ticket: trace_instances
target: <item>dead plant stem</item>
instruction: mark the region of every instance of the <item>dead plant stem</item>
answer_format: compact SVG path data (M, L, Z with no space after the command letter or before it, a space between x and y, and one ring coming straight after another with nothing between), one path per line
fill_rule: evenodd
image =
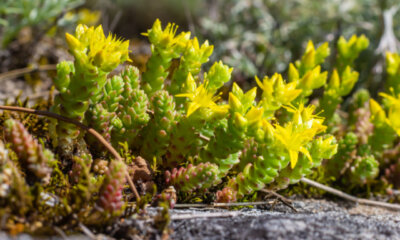
M400 206L399 204L395 204L377 201L367 199L359 198L353 196L333 188L319 183L309 179L302 177L301 181L307 184L320 189L337 196L350 201L360 204L379 207L395 210L400 210Z
M23 75L26 74L37 71L47 71L56 70L56 66L58 65L52 64L48 65L41 65L34 67L29 67L17 69L2 73L0 73L0 81L5 80L3 79L15 78Z

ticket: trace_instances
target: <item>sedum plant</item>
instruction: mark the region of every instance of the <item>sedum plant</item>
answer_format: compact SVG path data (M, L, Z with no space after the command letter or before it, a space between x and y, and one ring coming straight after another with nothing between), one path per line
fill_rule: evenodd
M353 70L354 60L359 56L360 52L366 49L369 45L369 41L363 34L359 37L353 35L348 41L342 37L338 40L337 46L338 52L337 56L336 65L332 73L328 83L324 87L325 89L324 94L321 100L321 110L325 111L322 114L328 119L332 119L335 112L338 106L342 101L343 97L347 96L351 92L357 81L359 76L358 72Z
M322 159L330 158L335 154L337 146L332 136L323 134L326 128L323 118L315 113L315 106L306 104L305 99L313 90L325 84L327 72L321 72L320 65L330 52L326 43L316 49L311 41L308 45L305 56L291 67L290 82L286 82L279 73L256 81L263 92L261 99L256 101L257 87L245 92L235 83L226 103L221 100L219 89L230 80L233 69L220 62L214 62L209 69L201 73L201 68L213 51L213 47L207 42L199 43L197 38L190 38L190 32L177 33L177 26L169 24L163 29L158 19L144 35L149 38L152 54L147 63L146 70L141 73L135 67L127 66L123 72L107 79L107 74L120 63L128 59L127 42L116 40L112 37L104 37L100 27L94 28L78 27L74 36L67 34L66 39L76 61L60 63L55 83L60 92L55 101L54 111L87 123L97 130L118 149L124 141L135 154L139 154L149 161L154 160L156 172L165 172L165 186L174 186L178 193L191 193L208 190L214 186L223 185L223 190L216 195L218 201L239 199L264 187L277 188L286 188L288 184L297 182L313 168L321 164ZM71 152L75 143L84 138L89 143L93 143L89 136L80 135L75 126L59 123L56 128L57 138L64 152ZM256 158L248 157L244 152L250 142ZM95 42L87 41L89 35L99 39ZM96 151L97 156L103 155L105 151ZM112 197L119 193L110 192ZM90 91L78 91L84 88ZM78 81L78 76L85 76Z
M35 139L22 123L9 119L3 123L4 133L0 142L0 210L14 217L9 221L18 222L22 216L51 225L64 223L73 228L78 221L94 227L109 222L123 213L128 201L133 200L132 193L125 187L126 173L133 179L141 192L151 196L154 182L163 193L155 201L169 199L171 207L176 200L196 201L198 193L206 193L219 202L239 201L264 188L275 190L284 189L309 175L351 190L373 185L382 171L386 182L397 184L395 175L399 170L398 149L400 94L396 92L399 75L400 58L395 54L388 54L387 72L390 79L387 89L389 93L381 93L382 103L373 100L365 90L358 90L346 103L345 99L352 91L360 74L353 68L355 60L368 45L368 40L363 36L354 36L349 39L339 38L335 69L325 71L322 66L332 51L327 43L316 45L310 40L302 57L290 65L287 74L276 73L262 78L255 76L254 87L246 91L234 82L230 91L226 91L233 69L220 61L208 63L214 47L206 41L201 43L188 32L177 33L177 26L170 24L163 28L160 21L156 20L153 26L144 35L149 38L152 53L143 72L127 63L122 71L111 74L119 65L129 61L129 43L110 34L106 36L101 27L78 26L74 34L66 34L66 41L75 61L59 63L54 84L58 91L51 109L52 112L81 122L96 130L115 148L122 153L125 162L110 159L104 146L72 124L59 121L51 121L48 132ZM146 205L142 200L137 206Z
M106 37L101 26L89 28L83 25L79 25L74 35L67 33L66 38L71 53L75 58L75 62L61 62L57 67L57 77L54 82L57 89L60 93L56 96L54 105L52 111L67 117L83 121L85 120L85 113L88 109L90 103L97 103L100 99L102 91L107 81L107 75L121 63L129 59L128 52L129 42L116 39L116 37L110 34ZM54 144L60 146L62 153L72 152L74 143L79 137L79 131L76 126L63 122L58 123L54 122L52 126L53 130L58 137L54 139Z
M59 91L51 111L79 121L95 129L126 157L126 164L110 160L104 147L74 125L62 122L51 122L49 136L53 141L40 144L25 130L22 124L9 119L5 124L5 141L11 145L1 146L0 193L5 199L25 195L19 206L14 205L10 211L22 215L34 207L41 209L47 205L38 196L48 196L58 204L50 206L47 221L52 222L55 216L67 217L73 214L88 225L96 225L99 218L104 223L123 213L125 201L132 199L125 187L125 171L133 174L138 179L139 156L144 157L153 170L146 173L146 180L140 178L137 182L143 192L149 191L151 180L157 180L159 190L175 188L179 199L194 199L201 191L214 195L217 202L239 201L264 188L279 190L299 182L302 177L309 175L317 168L329 177L359 186L372 183L379 171L380 146L373 145L381 131L390 133L394 136L384 149L389 149L393 144L398 125L396 120L398 97L386 94L384 108L372 100L368 108L369 95L362 91L354 95L349 107L355 110L347 119L339 116L339 107L343 97L351 91L358 75L351 67L355 58L368 42L364 37L353 37L349 40L339 40L342 50L338 52L337 69L331 73L331 80L327 82L328 74L321 66L330 53L328 44L324 43L316 47L310 40L303 56L289 67L287 82L280 73L261 78L255 77L256 87L244 92L235 82L225 101L221 95L223 86L230 81L233 69L221 62L210 63L208 69L202 69L214 49L208 42L200 43L187 32L177 34L177 27L170 23L163 29L158 19L146 34L152 45L152 54L143 73L129 64L119 73L109 76L118 65L129 60L128 41L119 40L111 34L105 36L101 27L78 26L74 35L66 34L67 43L75 61L59 63L54 84ZM321 101L310 101L314 91L323 87L325 91ZM338 105L328 107L323 99L334 98ZM57 147L59 155L54 155L43 146ZM333 112L328 114L320 111L330 107ZM349 128L342 129L345 122ZM12 183L20 183L18 188ZM140 161L141 167L146 161Z
M396 91L398 62L400 58L394 54L388 54L389 93L381 93L382 103L373 100L365 90L357 91L346 103L344 99L354 88L359 74L353 67L354 61L369 44L364 36L354 36L349 39L339 38L335 69L324 71L322 65L331 53L327 42L317 46L310 40L301 59L289 65L286 82L284 75L278 73L260 78L255 76L254 87L246 92L234 82L225 100L222 89L230 80L233 69L221 61L207 63L214 47L206 41L201 43L188 32L177 33L177 26L169 23L164 29L158 19L145 35L149 38L152 54L143 73L133 66L126 65L122 71L111 76L111 72L121 64L129 60L128 41L121 40L110 34L105 36L101 27L78 26L74 35L66 34L69 49L74 58L74 62L60 62L54 84L59 91L51 111L79 121L95 129L126 157L126 164L109 159L103 146L73 125L62 122L51 122L50 142L45 138L38 141L16 120L7 120L4 124L4 138L0 146L0 205L19 217L44 208L48 214L44 220L53 224L57 216L66 219L72 215L88 225L96 225L97 219L106 222L123 213L125 202L133 199L125 186L125 172L131 173L143 192L149 191L153 179L160 189L176 189L178 200L195 200L198 193L212 194L218 202L239 201L264 188L275 190L284 189L316 171L327 181L350 190L373 185L383 171L387 181L391 181L398 168L394 160L398 155L388 152L398 143L400 96ZM153 167L146 173L147 183L138 176L139 156L146 158L140 164ZM324 90L320 99L313 99L317 89ZM59 149L57 156L45 147ZM341 114L347 107L349 115ZM14 199L22 199L14 203Z
M399 168L391 161L386 163L384 159L393 158L388 152L398 142L400 95L395 93L397 56L388 53L389 93L382 93L384 100L381 104L370 98L368 92L361 90L354 94L347 105L351 112L346 116L340 112L345 108L343 98L350 93L358 79L358 73L353 67L353 63L362 50L368 46L368 40L364 36L339 39L336 66L332 71L326 71L321 67L331 52L327 42L317 46L309 40L303 56L288 67L287 80L279 73L254 79L255 88L245 91L235 82L224 100L222 88L230 81L233 69L220 61L208 63L213 47L206 41L201 43L188 32L177 33L177 26L169 23L164 29L158 19L145 35L149 38L152 54L143 73L133 66L126 65L123 70L110 76L111 72L121 64L129 60L128 42L111 35L105 36L101 27L78 26L74 35L66 34L68 46L75 61L59 63L54 84L59 92L50 111L77 120L95 129L109 142L124 155L126 163L110 159L103 145L98 144L95 139L69 123L51 121L49 135L37 141L20 122L10 119L4 122L4 138L0 145L0 206L16 216L27 214L34 219L36 209L48 213L42 220L53 224L61 218L66 222L72 214L80 221L91 226L106 223L123 213L127 201L133 200L125 185L125 173L130 173L142 192L149 194L152 184L156 181L160 190L177 190L178 200L194 200L199 193L213 194L217 202L239 201L264 188L275 190L288 188L316 170L326 181L352 189L373 184L383 167L388 182ZM324 88L321 99L312 99L316 90ZM44 146L59 150L56 155ZM175 201L175 192L169 198Z
M388 79L387 85L388 93L379 93L383 98L382 105L370 97L368 91L362 89L355 92L347 101L346 105L341 106L345 97L351 93L358 79L359 73L353 68L355 59L359 56L361 51L367 48L369 43L368 39L363 36L353 36L348 40L340 37L337 47L336 64L331 73L330 79L324 86L323 96L316 101L321 115L326 119L328 126L327 132L334 135L338 141L338 152L331 160L325 161L314 176L318 179L337 186L349 191L358 191L367 184L368 189L374 188L379 193L384 186L392 183L396 187L395 178L391 177L397 169L396 146L398 142L399 126L397 118L398 114L398 97L395 90L398 86L397 71L399 60L397 54L387 53L387 62L386 67ZM385 181L379 181L379 176Z
M328 183L333 179L349 189L359 186L372 183L379 173L379 162L373 150L374 143L370 139L372 138L374 126L370 121L370 113L368 107L369 94L365 91L360 91L353 95L349 110L350 114L347 116L341 115L342 108L341 104L346 96L350 94L358 80L359 75L357 71L353 69L354 62L361 52L368 47L369 41L364 35L359 36L353 35L349 40L340 37L337 44L337 54L334 68L331 72L328 82L327 74L319 81L318 88L323 86L324 90L322 97L317 102L318 109L321 113L321 117L325 118L328 125L327 131L338 139L338 153L330 160L323 162L319 171ZM304 66L303 69L311 69L314 65L311 63L322 62L318 56L327 57L329 52L321 45L313 54L306 51L302 58L301 63L297 66ZM295 74L289 72L289 76L294 75L295 77L297 72L292 70Z
M48 184L50 180L52 169L50 165L54 164L55 160L53 153L49 150L42 147L25 129L23 125L19 122L14 121L10 119L4 123L5 127L5 141L12 143L11 148L16 154L18 158L21 168L25 168L24 170L27 176L33 175L32 176L34 179L31 180L41 182L44 184Z

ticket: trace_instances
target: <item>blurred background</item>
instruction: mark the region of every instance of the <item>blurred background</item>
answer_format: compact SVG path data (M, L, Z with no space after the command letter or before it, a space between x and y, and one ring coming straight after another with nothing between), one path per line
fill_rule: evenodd
M400 46L397 39L400 35L399 0L221 0L7 0L0 0L0 73L37 64L53 64L69 56L64 50L63 35L65 31L71 32L79 22L89 25L102 24L105 32L111 32L132 41L133 58L138 66L143 65L149 52L147 41L140 34L150 28L155 19L159 18L163 23L174 22L180 26L179 30L190 30L192 34L203 40L207 39L216 47L211 60L221 60L234 67L234 80L244 86L253 84L255 75L260 77L286 71L289 63L299 58L303 52L308 40L313 40L317 45L325 41L330 42L332 57L324 65L328 69L333 65L336 42L341 35L347 38L354 34L365 34L369 39L371 44L358 60L355 67L361 75L357 88L362 87L374 89L373 94L382 86L384 63L384 55L386 51L397 52Z

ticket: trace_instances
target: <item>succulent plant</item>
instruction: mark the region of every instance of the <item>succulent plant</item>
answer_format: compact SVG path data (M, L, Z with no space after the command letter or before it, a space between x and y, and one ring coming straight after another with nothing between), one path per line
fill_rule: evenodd
M175 187L179 191L188 192L192 192L200 190L205 190L213 185L217 184L221 181L218 177L219 170L217 165L213 164L206 162L208 163L201 163L195 166L189 164L186 168L182 167L178 169L174 168L171 173L169 170L165 172L166 183L171 185Z
M106 83L108 74L121 63L129 59L128 52L129 41L125 41L119 40L111 34L106 37L101 26L95 28L82 25L78 25L74 35L66 33L66 38L71 54L75 57L75 62L61 62L57 67L57 77L54 82L59 93L56 97L52 111L73 119L80 121L84 121L85 113L88 109L90 103L96 103L100 99L103 88ZM75 125L69 123L61 122L57 123L53 121L52 129L54 135L58 136L53 138L54 144L59 146L63 154L69 153L73 151L73 146L80 134L80 132Z
M201 44L187 32L176 35L177 27L170 23L164 29L157 20L146 34L152 46L152 55L143 74L134 66L125 66L121 72L108 77L109 73L128 58L127 42L115 39L111 34L106 38L101 28L78 26L75 35L66 36L74 62L60 62L55 84L59 92L51 111L81 122L96 130L123 155L125 162L110 158L102 145L74 125L54 121L49 135L44 134L41 145L20 123L9 119L4 123L6 146L0 145L0 194L8 199L26 195L20 215L35 207L39 209L52 209L51 222L56 214L62 219L75 214L80 221L92 224L98 219L112 219L123 212L126 200L132 200L131 192L125 189L126 173L143 192L150 192L154 182L161 191L176 189L176 193L159 198L174 201L182 196L190 200L202 192L215 196L218 202L239 201L264 188L275 190L287 188L313 173L315 169L336 184L361 187L374 183L382 167L388 167L387 180L395 170L392 160L382 164L383 150L389 149L396 143L399 132L398 111L399 95L383 94L384 100L382 106L361 91L353 96L348 105L352 111L346 116L341 113L343 98L351 93L359 74L352 68L354 60L369 43L363 36L339 40L336 70L330 71L330 81L322 65L330 53L328 43L322 43L316 47L312 41L308 43L303 56L289 67L286 81L282 74L276 73L271 76L255 77L255 82L258 86L245 91L234 82L225 100L221 91L230 80L233 69L219 61L210 64L203 71L214 47L207 42ZM54 202L53 208L45 208L39 194L47 196ZM312 101L314 91L324 88L324 94L321 101ZM43 146L61 149L57 158ZM386 139L379 139L382 133L388 134ZM16 188L16 181L23 187ZM50 137L57 146L49 142Z
M99 207L103 209L107 214L118 214L122 209L124 203L123 198L122 190L125 182L124 170L125 166L123 162L112 161L105 175L105 178L103 182L100 190L98 203Z
M235 196L225 197L219 192L221 199L238 199L271 183L281 174L295 182L319 165L323 158L330 158L335 153L336 145L331 137L321 135L326 128L323 124L323 119L314 113L315 107L311 105L305 107L305 99L310 96L313 90L324 85L328 74L321 71L321 64L329 54L329 48L327 42L315 49L314 44L310 41L302 59L290 67L288 84L279 73L256 81L263 92L260 101L256 102L257 88L244 92L238 85L234 84L227 104L220 102L221 98L218 90L231 79L232 69L220 61L209 65L212 66L200 76L201 65L207 62L214 47L205 42L200 46L196 38L190 39L190 32L176 34L177 28L174 24L169 24L163 29L158 19L145 35L150 39L152 53L141 79L138 70L133 67L126 67L123 73L104 80L103 90L90 99L85 118L90 120L90 125L96 129L117 148L121 142L126 142L130 148L149 160L155 159L156 168L166 171L166 184L174 186L178 191L185 192L208 189L219 184L222 178L228 175L232 177L226 187L232 190L226 191ZM243 155L243 149L249 140L256 149L251 157ZM278 121L274 120L283 111L287 114ZM94 169L97 169L100 162L95 162ZM302 165L296 169L299 158ZM321 149L317 151L314 145L318 145ZM315 163L305 163L314 159ZM172 61L177 61L173 68Z
M24 127L21 123L11 119L10 119L5 122L5 137L6 141L11 143L11 147L13 151L17 154L20 165L28 176L33 175L34 177L33 179L41 182L44 184L48 184L50 180L52 169L50 165L54 164L55 161L53 153L49 149L44 149L42 145L38 143L28 131Z

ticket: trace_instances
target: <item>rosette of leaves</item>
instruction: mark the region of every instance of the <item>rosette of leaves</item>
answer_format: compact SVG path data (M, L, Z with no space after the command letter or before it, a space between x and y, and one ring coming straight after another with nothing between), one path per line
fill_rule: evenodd
M98 225L113 218L120 215L123 203L122 192L125 180L124 171L125 164L121 162L112 162L104 173L93 174L91 168L92 159L90 155L73 156L70 171L60 171L61 162L56 159L51 151L43 147L25 128L21 123L9 118L5 123L4 129L6 146L0 140L0 208L2 212L9 214L8 224L20 223L29 227L31 222L42 221L44 225L25 231L48 231L55 221L62 221L64 226L71 224L66 220L72 214L83 223L91 225Z
M207 162L208 163L201 163L195 166L189 164L186 168L182 167L178 169L174 168L171 172L166 170L165 175L166 183L174 186L178 190L185 192L192 192L198 190L205 190L216 184L220 182L218 165Z
M178 115L175 109L175 104L174 99L168 92L164 90L160 90L155 93L152 97L152 106L154 110L154 114L153 119L149 123L145 131L146 135L144 139L143 145L141 149L141 155L146 158L149 159L155 156L158 158L166 153L170 140L173 128L176 122L177 115Z
M176 94L183 91L184 84L189 73L197 79L194 80L198 80L197 77L200 72L202 64L208 62L209 58L213 51L214 46L209 44L207 40L200 46L198 39L195 37L189 40L184 50L180 59L179 67L174 71L169 88L169 92L172 94Z
M218 164L221 178L235 165L239 162L238 158L242 149L243 149L246 138L258 134L257 130L260 128L263 114L263 107L259 108L252 106L253 103L256 96L256 88L254 88L245 93L234 83L234 88L229 97L229 113L226 125L222 125L217 128L214 136L210 140L200 153L200 161Z

